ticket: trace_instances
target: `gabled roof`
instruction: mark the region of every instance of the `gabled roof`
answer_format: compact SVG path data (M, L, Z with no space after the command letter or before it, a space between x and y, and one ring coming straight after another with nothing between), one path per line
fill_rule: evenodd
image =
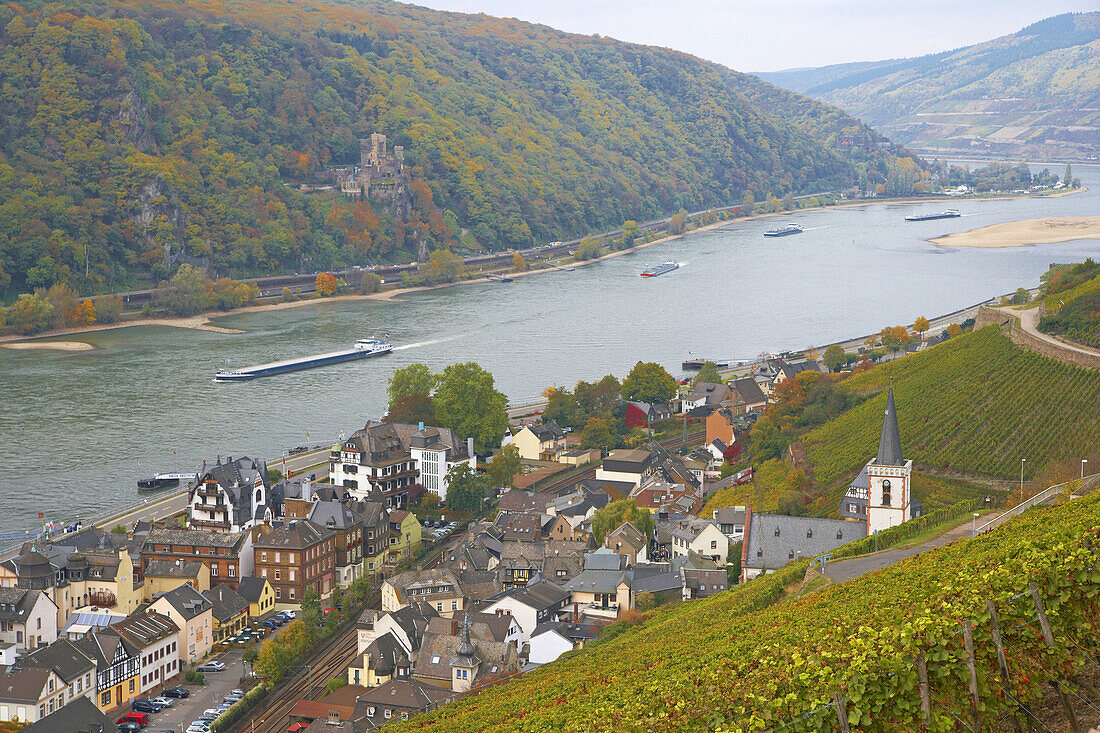
M497 506L499 512L543 512L556 495L550 493L512 489L502 495Z
M254 540L253 547L267 549L292 549L303 550L313 546L333 536L334 532L326 527L320 526L308 520L292 520L287 526L264 533Z
M154 529L147 535L143 547L143 552L154 553L154 545L173 545L203 547L228 548L232 550L238 550L244 539L244 533L231 533L192 529Z
M422 712L431 710L458 697L455 692L411 679L394 679L377 687L370 688L357 699L353 718L365 722L371 728L380 727L392 721L383 715L383 709L395 709ZM374 716L367 715L370 708L374 708L375 712Z
M623 522L620 526L608 534L605 538L604 546L613 549L616 542L622 542L627 543L632 550L636 552L646 547L647 543L645 535L630 522Z
M579 592L588 593L615 593L619 585L625 581L629 586L632 582L629 573L619 570L600 570L586 569L565 585L565 589L575 593Z
M66 638L62 637L47 646L40 647L24 656L20 661L21 666L28 667L40 667L53 670L66 684L97 667L95 661L87 655L77 646Z
M155 560L150 562L144 574L144 578L164 577L178 578L182 580L187 579L197 579L203 566L201 562L196 561L166 560Z
M20 703L24 703L35 706L44 694L47 682L52 672L50 668L34 667L10 667L0 672L0 701Z
M557 440L561 440L565 438L565 433L554 420L548 422L526 425L525 427L530 430L539 441L543 442Z
M228 585L221 584L202 593L211 603L214 618L222 623L226 622L239 615L248 611L249 601L241 596Z
M745 567L758 568L765 567L769 570L778 569L801 557L808 558L866 536L866 527L864 523L844 520L757 513L753 512L746 530Z
M696 402L700 400L704 400L703 404L709 406L716 406L724 400L729 391L729 386L725 384L698 382L693 386L691 391L685 399L692 402Z
M187 621L207 611L212 609L212 604L204 595L187 583L171 590L155 594L153 598L153 602L163 599L178 613Z
M377 675L386 676L393 675L398 666L409 668L410 664L409 658L401 644L390 631L374 639L368 646L361 657L361 661L364 667L373 670Z
M113 726L108 718L91 700L82 695L74 699L59 709L36 722L22 729L23 733L57 733L61 731L68 733L100 733L111 730Z
M544 611L557 607L569 598L570 593L561 587L547 580L540 580L525 587L509 590L497 595L493 600L498 601L504 598L510 598L538 611Z
M732 381L731 386L738 394L743 402L747 405L762 404L766 402L766 398L756 381L750 377L745 377Z
M199 479L191 493L192 497L197 487L208 481L214 481L227 495L232 505L232 523L241 527L254 518L261 518L268 507L270 501L257 503L253 492L254 486L263 485L265 497L269 497L271 486L266 463L247 457L242 457L235 460L230 458L224 463L219 462L213 467L198 471Z
M44 595L41 591L10 587L0 587L0 621L17 624L25 624L38 600Z
M308 516L308 520L318 526L334 530L348 530L360 523L355 514L344 504L334 501L317 501L313 506Z
M260 601L264 586L269 584L267 579L248 576L240 578L238 585L237 593L243 598L251 603L257 603Z
M460 628L469 618L471 638L487 641L502 642L506 641L510 630L515 621L511 614L493 614L460 610L453 612L451 618L436 617L428 621L427 634L451 634L455 624Z
M143 649L168 637L179 633L179 626L168 617L154 611L148 611L144 613L136 613L131 615L111 628L136 648Z

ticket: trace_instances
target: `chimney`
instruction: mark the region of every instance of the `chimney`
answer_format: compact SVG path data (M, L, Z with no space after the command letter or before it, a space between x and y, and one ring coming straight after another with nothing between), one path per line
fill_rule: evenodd
M311 480L307 477L302 480L301 486L302 488L302 499L305 501L311 501L312 499L313 493L311 485Z
M340 718L340 714L338 710L330 710L328 714L328 725L339 725L341 721Z
M575 601L573 611L573 622L576 623L579 621L579 605Z
M467 450L468 456L472 459L474 456L474 441L472 437L467 437Z

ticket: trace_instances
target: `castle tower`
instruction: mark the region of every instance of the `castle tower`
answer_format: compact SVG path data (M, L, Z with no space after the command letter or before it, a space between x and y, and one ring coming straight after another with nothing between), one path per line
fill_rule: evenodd
M911 518L912 507L911 484L912 460L907 460L903 457L892 386L889 390L882 431L877 456L866 465L868 483L867 512L868 534L903 523Z

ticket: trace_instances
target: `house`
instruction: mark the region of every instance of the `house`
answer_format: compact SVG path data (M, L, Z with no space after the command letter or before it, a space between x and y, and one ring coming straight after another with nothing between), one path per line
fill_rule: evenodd
M706 442L708 446L717 441L721 442L727 448L732 445L739 445L743 451L747 447L748 437L755 422L754 416L741 411L730 405L722 405L707 417L705 422L706 432ZM725 447L715 456L722 460Z
M328 693L319 699L300 698L288 712L291 718L312 720L308 725L297 725L292 723L288 729L300 733L363 733L364 727L354 719L355 706L358 698L370 689L366 687L355 685L344 685L336 690Z
M491 603L485 607L485 614L508 614L516 620L524 640L529 640L536 627L543 623L553 620L559 612L565 609L572 595L560 586L547 580L538 580L528 585L507 590L490 599Z
M387 522L388 530L384 540L379 539L378 545L380 549L379 554L372 558L368 558L368 570L372 563L379 563L374 567L393 569L403 560L411 557L418 551L422 538L422 527L414 514L402 509L397 509L388 511Z
M347 680L349 685L359 685L367 687L377 687L393 679L406 679L410 677L411 663L409 654L393 633L387 632L373 639L348 667Z
M255 577L266 578L275 590L275 603L291 606L300 604L306 590L312 588L321 599L330 595L335 585L336 542L335 531L319 526L308 520L291 520L286 526L275 529L264 527L256 528L252 551Z
M426 603L433 607L440 615L449 616L457 610L461 610L465 607L463 589L456 572L448 568L435 568L426 570L410 570L385 580L382 586L382 611L396 611L409 604Z
M588 541L564 540L547 540L534 543L506 542L502 543L501 557L497 570L499 585L497 591L526 586L532 580L539 576L560 584L578 574L583 567L583 556L590 548Z
M761 574L779 569L800 558L810 558L866 536L866 527L856 523L840 519L829 519L756 513L747 508L746 535L742 545L742 566L741 583Z
M639 562L646 562L646 556L648 544L648 538L630 522L625 522L604 537L603 547L627 558L627 568Z
M729 549L729 540L716 523L710 520L687 517L682 519L671 521L670 531L672 540L671 547L672 557L687 556L691 551L724 566Z
M24 722L36 722L64 706L66 684L51 668L10 666L5 669L0 669L0 723L13 721Z
M101 609L90 606L85 609L77 610L70 614L59 634L59 638L66 638L74 641L93 631L106 628L124 620L127 616L111 609Z
M57 624L61 625L72 611L90 605L102 608L115 608L124 614L132 613L140 602L140 595L135 589L136 572L127 547L123 544L115 545L107 533L96 534L86 530L77 537L65 537L66 545L47 543L25 545L20 554L10 562L16 578L15 587L41 591L48 594L56 607Z
M200 562L207 567L211 584L224 583L236 585L241 577L252 574L251 532L233 534L212 530L152 529L145 538L140 551L141 565L146 571L153 561L169 561Z
M275 612L275 596L273 588L266 578L258 578L250 576L241 578L237 590L238 594L249 603L248 617L250 621L263 620Z
M595 618L615 619L623 612L633 608L632 578L626 570L623 557L602 548L595 552L586 554L583 571L564 585L564 589L570 592L572 597L571 602L580 614Z
M221 584L203 593L204 597L210 602L212 608L213 630L213 643L216 644L236 634L248 624L250 603L231 587L225 584Z
M152 596L179 586L186 583L202 593L210 589L210 568L198 561L186 561L178 559L174 561L168 560L156 560L150 561L144 572L143 595L145 601L151 600Z
M141 671L141 660L139 651L123 637L111 629L107 628L89 633L74 643L82 653L92 659L96 664L96 703L101 711L107 711L124 705L139 694L139 683Z
M430 711L446 703L454 701L459 696L451 690L423 683L415 679L393 679L378 687L370 689L358 698L352 718L358 721L368 730L375 730L393 722L406 720L421 713Z
M696 382L688 394L681 398L681 412L687 413L698 408L706 407L711 408L716 408L733 397L733 390L728 384L720 383Z
M824 372L828 371L821 364L814 360L805 360L793 363L782 360L778 360L776 364L776 372L771 384L771 391L788 379L792 378L803 372L808 371Z
M3 587L0 591L0 643L14 644L18 652L30 651L53 642L58 638L58 609L50 595L43 591L19 588Z
M659 464L660 457L657 452L646 449L618 449L610 452L596 472L595 479L597 483L604 481L631 483L633 487L637 487L654 472Z
M457 635L462 625L468 624L471 638L476 641L500 642L512 644L518 654L523 642L522 631L516 619L510 613L504 612L485 613L469 611L456 611L451 618L436 617L429 620L425 635Z
M283 505L284 517L302 519L308 518L310 512L316 502L333 502L346 503L352 498L348 489L342 486L316 481L308 477L301 477L297 479L283 479L276 486L276 490L283 495ZM381 499L380 491L377 498Z
M152 610L145 613L135 613L119 623L112 626L111 630L123 638L139 657L140 675L138 694L143 694L155 688L162 687L181 674L179 654L180 627L168 617Z
M430 621L439 615L435 608L427 603L412 603L395 611L389 612L374 610L365 610L357 621L357 644L358 654L363 654L372 641L387 633L393 634L407 654L412 655L420 646Z
M64 686L59 689L54 710L81 697L93 703L96 696L96 662L69 639L62 638L47 646L41 647L19 659L19 665L23 667L38 667L52 670ZM0 719L4 718L0 711Z
M522 459L533 461L555 461L560 453L566 449L566 437L564 432L554 420L545 423L524 425L512 438L513 442L516 446Z
M672 419L673 415L672 411L667 403L651 403L632 401L628 401L624 417L624 424L628 427L651 428L654 424Z
M646 509L653 515L666 514L695 514L703 505L702 499L696 495L696 491L682 485L670 483L654 476L634 493L631 497L639 508Z
M528 661L532 664L545 664L556 660L563 654L574 649L573 641L566 634L565 630L566 624L558 621L549 621L541 624L533 630L530 637Z
M733 506L713 510L712 519L731 544L742 541L745 529L746 511L746 506Z
M413 666L413 678L417 681L461 693L469 690L477 683L515 672L519 667L519 657L514 644L472 638L470 633L471 623L467 618L460 626L457 634L427 634L424 639Z
M87 697L77 697L67 704L26 727L22 728L22 733L58 733L62 731L66 733L106 733L113 729L113 722ZM3 705L0 703L0 720L3 720Z
M320 501L313 504L307 520L318 526L322 526L335 534L335 584L343 589L349 587L352 581L362 573L363 549L363 523L361 517L354 513L347 505L334 501Z
M557 460L559 463L577 466L586 464L597 461L601 458L601 451L598 449L571 449L559 453Z
M401 423L386 423L368 422L364 428L356 432L341 445L335 446L330 458L330 476L333 483L346 487L352 496L359 499L371 499L373 487L380 490L387 508L404 508L408 502L408 488L418 482L442 500L446 499L446 473L461 462L476 468L472 439L462 443L451 429Z
M688 600L705 598L728 589L728 575L725 569L704 569L681 567L680 571L682 590L682 599Z
M179 657L181 663L194 663L208 654L212 648L214 620L212 604L207 598L189 585L182 585L170 591L162 593L155 597L147 610L155 611L171 619L179 629Z
M239 533L260 523L270 524L275 518L282 516L282 505L272 493L266 464L247 457L234 460L230 457L225 464L219 459L215 467L200 469L195 485L188 491L189 526L195 529L219 532Z

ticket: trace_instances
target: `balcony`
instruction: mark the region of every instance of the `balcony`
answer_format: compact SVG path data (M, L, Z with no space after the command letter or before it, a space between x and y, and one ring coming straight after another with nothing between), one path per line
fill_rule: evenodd
M581 615L594 618L609 619L614 619L618 618L619 612L619 608L617 604L603 605L594 602L580 606L580 611Z
M113 607L116 603L116 598L114 594L106 591L96 591L88 594L88 604L94 606L102 608L108 608Z

